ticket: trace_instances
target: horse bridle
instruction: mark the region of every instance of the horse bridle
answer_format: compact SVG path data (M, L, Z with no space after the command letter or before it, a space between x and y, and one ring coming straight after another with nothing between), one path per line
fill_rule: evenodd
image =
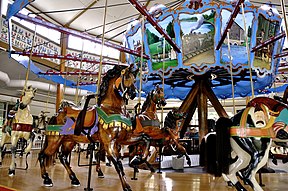
M23 104L25 103L21 102L20 101L19 108L22 110L26 108L28 104Z
M121 71L121 77L120 75L121 80L119 85L120 87L120 91L121 89L123 99L127 102L128 101L128 97L127 99L126 94L129 94L129 90L131 87L132 86L128 87L124 87L125 83L125 80L127 80L126 75L125 76L126 71L122 73ZM131 79L135 78L133 77L135 76L131 73L128 74Z

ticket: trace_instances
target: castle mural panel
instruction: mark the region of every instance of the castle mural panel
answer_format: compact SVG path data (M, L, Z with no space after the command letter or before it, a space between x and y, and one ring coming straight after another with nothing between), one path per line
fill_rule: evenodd
M189 66L192 64L199 66L204 63L207 64L215 64L214 43L215 29L214 25L215 15L215 10L210 10L200 14L179 14L179 18L181 29L180 33L182 41L182 47L183 63L185 66Z

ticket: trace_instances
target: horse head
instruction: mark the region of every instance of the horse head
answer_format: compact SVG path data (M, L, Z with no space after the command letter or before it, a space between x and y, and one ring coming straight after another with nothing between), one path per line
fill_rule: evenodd
M128 99L132 99L133 100L136 96L136 89L135 84L136 80L136 76L139 70L140 69L134 70L133 69L133 65L131 64L130 66L126 68L121 71L121 74L118 80L117 80L119 85L118 86L122 92L122 97L127 101Z
M41 112L38 117L38 121L37 128L41 130L45 130L49 121L48 120L47 113L51 113L47 111L41 111Z
M154 103L159 107L162 107L166 105L167 104L164 96L164 92L163 88L160 88L159 85L157 85L155 91L154 89L151 93L151 98Z
M37 88L32 88L31 84L30 86L26 87L28 88L25 87L23 93L21 97L20 108L21 109L23 109L27 107L27 105L29 105L34 98L35 96L35 94L37 90Z
M255 106L254 107L250 107L249 112L251 119L253 123L254 127L258 128L262 128L266 126L269 120L269 111L268 107L263 104L255 104Z

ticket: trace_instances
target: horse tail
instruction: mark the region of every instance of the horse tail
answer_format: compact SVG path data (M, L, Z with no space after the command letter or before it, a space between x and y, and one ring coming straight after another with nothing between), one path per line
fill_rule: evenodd
M232 126L232 122L229 118L221 117L217 120L216 125L216 157L217 163L215 171L215 176L221 176L222 174L223 173L228 174L230 161L231 155L230 133L230 127Z

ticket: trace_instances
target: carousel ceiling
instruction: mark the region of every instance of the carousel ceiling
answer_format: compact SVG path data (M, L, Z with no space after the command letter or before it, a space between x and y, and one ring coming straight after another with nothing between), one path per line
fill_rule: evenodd
M228 47L219 51L214 51L215 42L219 40L223 29L233 9L233 5L222 3L227 1L212 1L211 5L207 3L198 10L194 9L186 10L187 4L191 1L175 1L149 0L147 1L140 1L142 5L147 7L148 10L158 4L163 4L166 8L159 17L155 17L158 22L163 24L167 31L167 25L162 21L170 16L181 15L182 21L188 21L199 20L198 24L205 24L203 30L217 31L213 35L205 34L198 30L200 25L192 30L192 26L188 32L182 29L190 28L175 22L172 18L174 26L174 39L179 46L183 48L184 54L169 52L170 60L176 60L177 64L172 62L164 67L165 79L165 94L170 98L175 98L184 99L194 82L196 76L203 75L204 77L211 78L211 85L217 96L221 98L228 98L232 96L231 79L229 61L230 57L237 58L232 60L233 70L233 81L235 85L236 96L246 97L245 96L251 95L250 75L249 71L248 56L244 52L244 44L243 25L241 19L236 20L234 28L239 33L231 34L232 38L234 37L241 38L234 41L230 44L235 45L240 42L242 46L240 52L237 50L231 51L229 57ZM101 38L103 29L103 20L105 4L106 0L69 0L69 2L64 0L36 0L26 7L39 17L43 18L50 22L93 35ZM133 21L141 19L141 14L126 0L108 0L106 23L104 36L106 40L121 43L124 41L125 46L131 49L139 50L139 37L133 39L133 35L137 33L136 29L141 27ZM265 40L271 35L275 35L279 32L281 9L279 0L274 0L270 1L276 11L272 11L272 17L268 17L266 12L260 19L269 21L261 26L250 18L259 19L257 9L266 2L250 0L253 6L248 8L252 15L246 15L246 19L251 22L249 36L250 34L250 42L252 47L256 45L258 36L261 32L261 27L269 26L269 31L265 35ZM144 42L145 53L151 56L151 60L146 62L143 78L144 82L143 89L145 93L149 92L154 84L162 84L163 71L160 63L164 60L160 55L163 44L159 37L157 44L162 45L153 47L149 46L153 43L146 39L146 45ZM264 56L266 60L265 62L258 61L251 73L256 93L267 93L274 81L277 69L277 61L267 58ZM195 51L189 48L189 44L193 41L193 34L200 34L196 37L202 39L201 44L206 44L203 50ZM228 10L225 15L219 12L208 11L220 5ZM128 62L132 63L139 62L136 57L127 56ZM274 45L274 50L273 54L279 53L280 42ZM261 53L254 53L252 59L255 59ZM202 59L195 60L196 56L200 57L202 53ZM197 15L194 19L186 15ZM198 44L192 46L200 48ZM147 23L147 28L152 27ZM158 53L152 54L153 50ZM264 62L265 68L261 66ZM211 2L206 0L202 2ZM223 42L227 44L227 40Z
M102 36L103 18L104 14L105 0L48 0L36 0L26 7L39 16L53 22L53 21L61 25L84 32L84 31L97 36ZM123 35L127 28L128 24L132 21L141 17L140 13L130 4L128 0L107 0L108 2L105 38L122 43ZM172 9L180 5L186 1L176 0L140 0L141 3L149 9L157 4L162 4ZM279 11L281 13L280 0L269 0ZM251 0L250 2L258 6L266 2L261 0ZM214 2L222 2L217 0Z

